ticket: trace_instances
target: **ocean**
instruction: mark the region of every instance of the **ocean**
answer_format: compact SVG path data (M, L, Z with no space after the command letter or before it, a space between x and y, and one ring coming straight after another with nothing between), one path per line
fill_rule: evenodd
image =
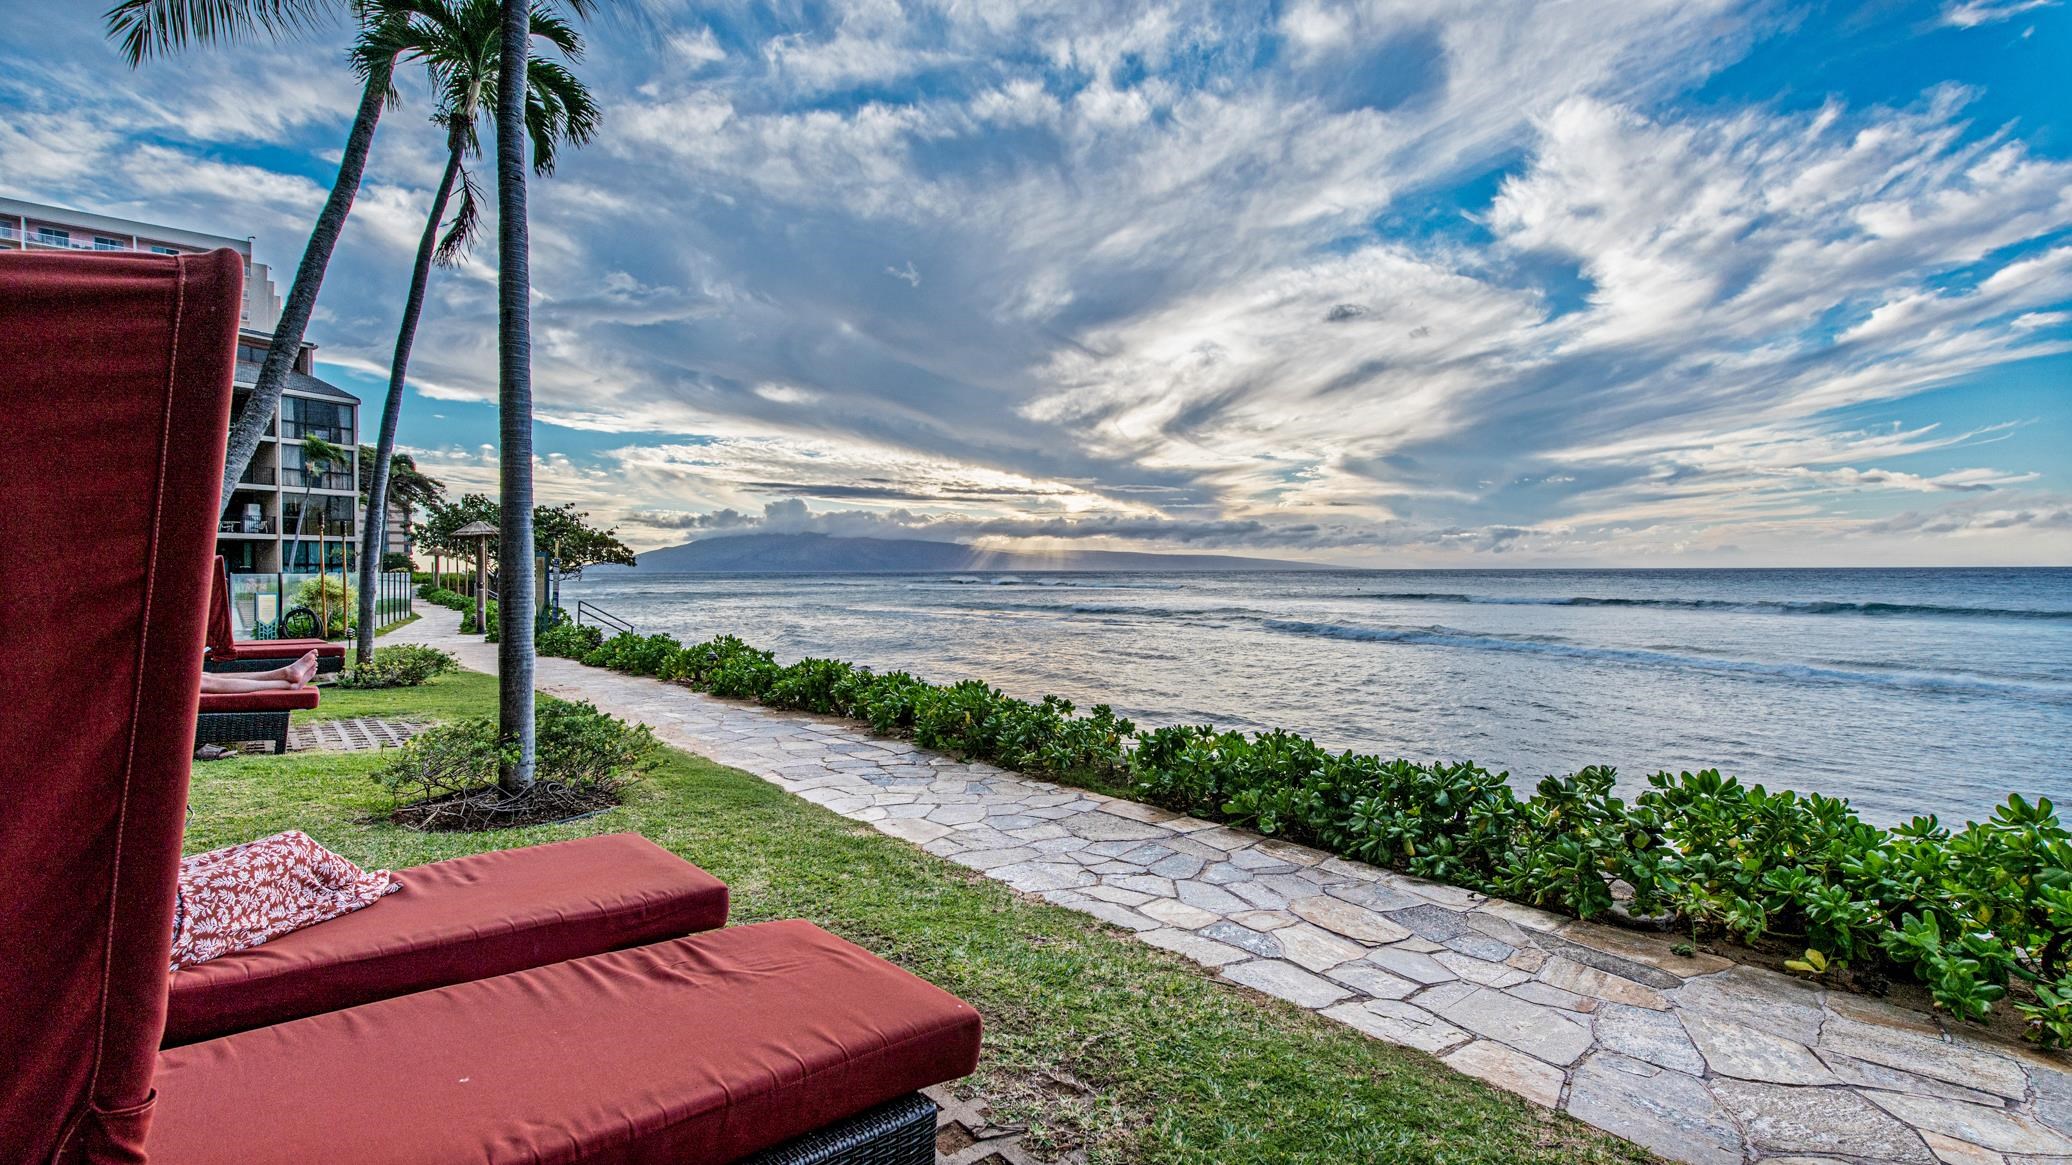
M728 575L604 572L564 585L564 605L586 600L650 632L667 632L687 642L729 632L790 659L826 655L936 681L981 678L1018 697L1058 694L1084 707L1104 701L1142 724L1203 723L1244 730L1286 727L1331 746L1419 760L1475 760L1528 789L1539 777L1598 763L1617 767L1625 788L1643 788L1647 773L1716 767L1749 783L1847 797L1867 819L1888 824L1931 812L1953 823L1986 815L2010 793L2072 798L2072 569L1806 569L1794 570L1618 570Z

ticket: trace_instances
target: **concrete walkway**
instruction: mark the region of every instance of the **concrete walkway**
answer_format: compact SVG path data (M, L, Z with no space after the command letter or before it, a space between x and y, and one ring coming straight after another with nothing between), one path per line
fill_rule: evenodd
M1912 1165L2072 1165L2072 1075L2061 1057L1959 1031L1930 1016L1705 955L1677 956L1666 938L1580 922L1444 885L1428 883L1151 807L1047 783L876 737L854 723L715 699L684 687L541 658L538 687L650 725L664 741L758 775L786 790L1027 892L1094 916L1240 984L1303 1006L1376 1037L1433 1053L1452 1067L1693 1165L1903 1162ZM457 634L458 615L428 606L424 618L390 637L452 649L472 669L494 671L494 646Z

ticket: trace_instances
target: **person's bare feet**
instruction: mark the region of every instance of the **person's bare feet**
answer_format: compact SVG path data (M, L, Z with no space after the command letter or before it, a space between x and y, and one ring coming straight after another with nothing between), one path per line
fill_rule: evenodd
M316 675L318 664L318 656L316 650L311 650L283 669L292 686L298 688L308 683Z

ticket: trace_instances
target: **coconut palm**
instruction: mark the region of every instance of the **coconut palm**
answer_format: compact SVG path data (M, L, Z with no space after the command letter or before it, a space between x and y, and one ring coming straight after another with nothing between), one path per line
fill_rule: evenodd
M192 44L224 43L258 35L278 37L304 31L329 12L348 10L360 27L349 57L362 82L362 91L333 186L311 232L254 387L230 431L221 494L227 500L272 421L302 343L329 262L357 194L380 115L395 96L392 80L397 55L410 46L411 19L424 0L118 0L105 16L109 36L117 41L132 66Z
M433 262L456 262L474 235L478 222L477 192L463 162L478 151L477 123L484 110L496 106L502 27L501 0L458 0L454 3L429 5L417 20L418 40L408 55L425 62L441 102L433 121L445 127L449 155L422 234L395 347L368 487L360 573L360 654L367 659L373 650L374 573L378 570L391 459L409 359ZM597 105L587 89L561 62L534 54L527 66L527 123L536 173L551 174L560 142L582 145L593 135L598 119ZM531 34L573 61L582 55L582 39L565 19L537 4L531 14ZM456 188L460 191L459 211L441 239L439 231Z

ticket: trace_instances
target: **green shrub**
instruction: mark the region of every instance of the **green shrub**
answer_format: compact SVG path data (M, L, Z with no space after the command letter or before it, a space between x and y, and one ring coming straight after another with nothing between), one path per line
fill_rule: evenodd
M600 628L563 621L556 624L539 633L536 639L537 652L541 655L581 660L603 644L603 636Z
M328 575L306 579L297 586L290 605L304 607L327 622L320 632L323 638L336 638L350 633L356 625L356 590L343 581Z
M360 662L337 680L341 687L365 689L420 686L434 677L458 670L460 665L458 659L450 653L426 645L401 644L377 648L368 660Z
M589 704L541 697L537 713L537 756L534 787L514 797L497 786L498 767L507 750L499 743L495 719L483 717L435 727L406 742L373 777L396 801L390 818L413 828L429 830L483 829L551 821L616 805L626 784L644 777L657 763L659 745L646 725L629 725Z
M584 663L681 682L716 695L863 720L879 735L909 736L925 747L1070 780L1128 787L1138 798L1195 816L1234 823L1378 865L1589 919L1612 912L1805 953L1790 964L1804 974L1900 971L1925 983L1939 1006L1960 1018L1979 1019L2019 981L2031 997L2015 1001L2034 1038L2051 1045L2072 1042L2072 840L2049 801L2013 797L1988 820L1953 833L1928 817L1888 831L1862 822L1844 800L1748 786L1714 771L1655 775L1631 803L1615 795L1615 771L1597 766L1542 780L1528 797L1513 792L1508 776L1466 762L1423 764L1323 749L1309 739L1277 730L1248 735L1195 725L1141 730L1103 705L1080 717L1065 699L1018 700L976 680L936 686L903 672L876 673L841 661L811 658L780 667L771 654L728 634L686 648L670 637L555 629L540 639ZM1632 897L1616 903L1613 887L1624 884Z
M483 634L488 642L495 642L499 626L499 608L496 600L487 600L485 604L484 617L485 625L479 628L476 624L473 600L465 600L467 605L461 609L463 616L459 630L464 634Z
M839 714L844 710L838 692L855 675L856 667L845 662L825 659L806 658L779 671L772 679L765 694L765 702L777 707L827 714Z

